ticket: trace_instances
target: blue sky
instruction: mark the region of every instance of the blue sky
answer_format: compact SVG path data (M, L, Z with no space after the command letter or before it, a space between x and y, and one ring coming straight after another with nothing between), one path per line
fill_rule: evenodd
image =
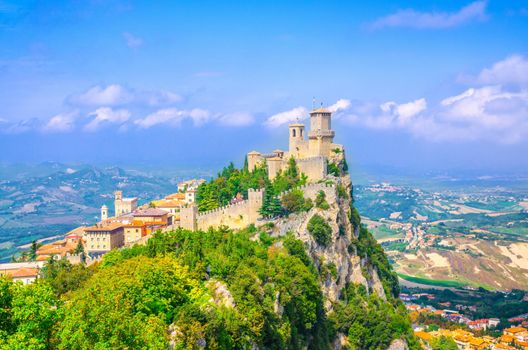
M524 171L528 166L528 1L392 1L380 2L320 1L19 1L0 0L0 150L0 161L39 162L49 160L68 162L174 164L179 167L225 163L231 160L240 161L249 149L269 150L287 146L287 121L306 118L313 99L335 110L336 141L345 144L351 161L358 167L389 166L420 172L443 170Z

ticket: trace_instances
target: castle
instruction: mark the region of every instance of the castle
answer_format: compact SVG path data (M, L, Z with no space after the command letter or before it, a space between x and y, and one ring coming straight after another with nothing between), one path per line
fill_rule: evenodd
M293 123L289 125L289 151L276 150L269 154L264 154L254 151L247 153L248 169L251 171L261 164L266 164L269 178L274 179L278 173L287 167L289 159L293 157L295 160L300 172L305 174L311 184L302 188L306 198L314 199L319 190L327 191L325 184L316 184L327 175L327 163L343 156L344 150L342 145L333 143L335 133L331 128L331 112L323 107L310 111L310 131L306 140L305 135L305 125L300 123ZM205 230L211 227L228 226L234 228L242 228L257 221L260 217L259 210L263 204L264 190L260 189L249 189L248 194L248 199L229 205L209 211L199 213L196 204L180 209L180 227L190 230Z
M310 129L307 140L305 136L305 125L301 123L295 123L289 124L289 149L287 152L280 150L276 150L269 154L263 154L256 151L252 151L247 154L248 166L250 171L260 164L265 162L268 169L268 175L270 179L275 178L279 172L287 167L288 161L292 156L295 159L300 172L305 174L310 181L316 181L324 178L327 174L327 162L335 150L343 151L343 145L333 143L335 133L331 128L331 112L324 108L315 109L310 112Z

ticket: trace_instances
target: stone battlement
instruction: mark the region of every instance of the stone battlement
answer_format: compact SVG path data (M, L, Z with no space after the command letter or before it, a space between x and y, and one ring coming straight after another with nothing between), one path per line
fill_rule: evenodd
M264 189L248 189L248 199L242 201L237 203L224 206L207 211L199 213L196 206L182 208L181 213L180 227L191 230L206 230L211 227L227 226L236 229L243 228L251 224L255 224L260 217L259 211L263 203ZM336 195L335 184L323 183L310 183L281 193L277 196L280 198L293 190L301 190L306 198L314 200L320 191L324 191L328 200L335 200Z

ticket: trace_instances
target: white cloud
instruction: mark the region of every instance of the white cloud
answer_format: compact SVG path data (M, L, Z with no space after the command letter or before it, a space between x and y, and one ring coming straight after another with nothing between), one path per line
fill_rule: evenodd
M462 141L485 140L502 143L515 143L528 136L528 91L513 92L505 91L501 86L485 86L478 88L471 88L457 95L445 98L436 106L428 108L425 99L418 99L414 101L400 104L390 101L374 107L352 110L344 119L348 123L374 129L388 129L405 131L417 137L433 141Z
M42 129L45 132L67 132L73 130L75 126L75 119L79 113L76 111L72 112L59 114L53 117L46 123Z
M67 101L74 105L85 106L115 106L132 104L136 104L150 106L163 106L170 105L181 102L184 99L179 95L169 91L159 90L136 90L128 88L118 84L113 84L105 86L99 85L92 87L82 94L71 96Z
M294 121L305 119L307 118L307 110L303 107L299 106L290 110L273 115L266 120L264 124L269 127L277 127L287 123L296 122Z
M328 111L329 110L334 113L339 112L345 110L349 108L351 104L351 101L347 99L339 99L337 102L332 105L328 107Z
M107 86L94 86L82 94L71 97L69 100L75 104L93 106L99 106L104 105L109 106L122 105L131 102L133 99L133 94L121 85L116 84L112 84Z
M411 9L400 10L392 14L379 18L370 24L370 28L375 29L390 27L426 28L448 28L453 27L477 20L482 20L486 19L486 12L487 1L475 1L455 12L422 12Z
M83 129L86 131L91 132L97 131L102 125L109 124L122 124L126 122L130 117L130 111L123 109L117 110L107 107L102 107L89 114L89 116L93 116L93 119L89 123L85 125Z
M503 60L498 62L497 62L490 68L484 69L478 76L477 81L484 84L517 84L523 86L528 86L528 58L518 55L513 55Z
M0 124L0 132L6 134L20 134L32 131L37 130L42 126L42 122L36 118L30 118L32 119L21 120L17 122L10 122L4 119Z
M236 112L234 113L230 113L222 115L218 118L218 123L228 126L237 126L235 127L243 126L247 126L253 124L255 120L254 116L252 114L245 112Z
M144 118L135 120L134 123L140 127L145 129L162 124L167 124L174 127L179 127L184 119L192 119L194 126L200 126L207 122L210 118L210 113L206 110L196 108L188 111L186 110L181 110L174 108L168 108L166 109L162 109L150 114Z
M130 33L126 32L124 32L123 35L123 37L127 46L132 49L137 49L143 45L143 39L140 38Z

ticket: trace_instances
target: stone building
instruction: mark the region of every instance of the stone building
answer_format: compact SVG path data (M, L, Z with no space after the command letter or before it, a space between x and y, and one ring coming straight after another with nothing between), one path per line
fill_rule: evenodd
M124 224L117 222L113 222L106 224L102 223L86 228L84 236L86 254L98 254L105 253L115 248L123 246L124 242Z
M123 198L122 193L123 192L119 190L114 193L115 198L114 202L115 210L115 216L117 217L133 212L137 207L137 198Z
M301 123L294 123L289 125L289 147L288 151L276 150L269 154L263 154L256 151L252 151L247 154L248 166L249 170L253 170L258 165L265 162L267 166L269 178L272 179L283 169L287 167L288 161L292 156L296 161L300 171L305 174L312 182L324 178L327 173L327 163L333 152L339 150L339 152L343 152L343 146L333 142L335 133L331 128L331 112L324 108L315 109L310 112L310 130L306 136L305 125Z

